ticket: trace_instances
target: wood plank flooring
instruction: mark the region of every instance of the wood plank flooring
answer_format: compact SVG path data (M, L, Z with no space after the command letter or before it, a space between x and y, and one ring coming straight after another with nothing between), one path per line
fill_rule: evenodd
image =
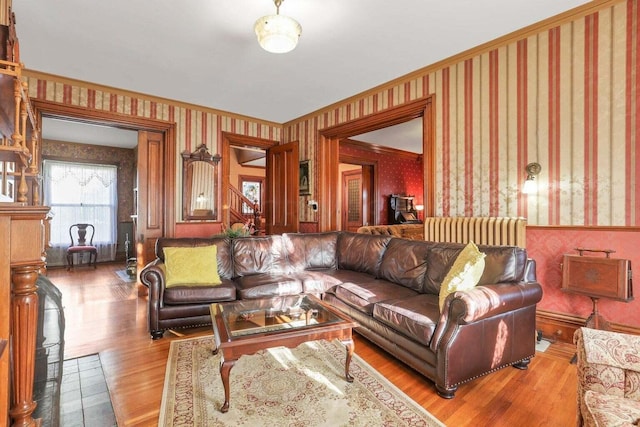
M160 407L169 343L181 337L167 331L163 339L152 341L146 326L147 297L139 297L135 283L123 283L114 272L125 267L121 264L102 264L95 270L91 268L78 268L71 273L61 269L50 269L47 275L62 292L66 319L65 342L65 359L99 353L119 426L156 426ZM538 353L526 371L507 368L460 386L455 398L449 401L438 397L431 382L356 334L355 350L357 354L427 410L448 426L575 426L576 394L576 367L569 362L575 351L572 345L555 343L544 353ZM211 334L209 327L180 331L188 337Z

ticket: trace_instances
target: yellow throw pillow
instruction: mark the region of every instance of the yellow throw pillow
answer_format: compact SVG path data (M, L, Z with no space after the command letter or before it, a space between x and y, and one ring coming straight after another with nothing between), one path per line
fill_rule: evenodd
M458 255L452 266L442 282L439 295L439 305L441 313L445 302L448 295L459 290L466 290L471 289L477 285L483 273L485 265L485 254L479 251L477 247L473 242L469 242Z
M210 246L188 247L163 247L165 260L166 274L166 288L177 286L209 286L221 284L221 280L217 271L217 248L214 244Z

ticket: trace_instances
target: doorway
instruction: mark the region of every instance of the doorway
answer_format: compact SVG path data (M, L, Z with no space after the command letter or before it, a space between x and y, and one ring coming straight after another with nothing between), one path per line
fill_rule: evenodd
M133 131L137 134L137 153L136 164L138 176L131 184L135 209L131 213L134 217L135 230L130 238L135 244L134 252L138 262L138 270L155 257L155 241L162 236L173 236L175 228L175 183L176 169L175 164L176 152L175 123L141 117L125 116L105 111L90 110L47 101L33 100L34 110L40 124L45 117Z
M434 95L427 97L369 116L319 131L318 144L318 175L320 179L318 187L318 204L323 207L318 216L318 231L329 231L339 229L340 218L334 214L342 207L339 192L341 176L339 171L340 157L340 141L350 137L406 122L422 117L423 186L424 214L430 217L433 213L435 204L434 177L434 169L435 150L434 143L435 135L433 103Z
M229 226L234 222L240 221L243 217L242 192L242 175L247 176L255 182L260 182L260 206L261 212L259 229L261 234L266 232L266 216L268 197L267 190L271 183L269 179L267 155L269 149L278 145L277 141L270 140L225 132L222 132L222 159L228 159L245 158L248 162L255 162L263 153L266 157L257 164L249 165L254 170L244 168L242 173L232 171L232 163L242 163L242 160L222 162L222 182L221 201L223 208L221 220L225 226ZM260 167L261 173L257 172ZM235 199L241 200L236 203Z

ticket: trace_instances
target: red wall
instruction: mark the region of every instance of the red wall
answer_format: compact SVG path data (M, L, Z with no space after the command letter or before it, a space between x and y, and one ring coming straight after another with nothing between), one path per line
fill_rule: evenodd
M611 257L631 260L631 268L640 268L640 231L632 229L612 228L541 227L529 226L527 230L527 250L530 257L536 260L537 266L537 277L543 288L544 293L542 301L537 308L554 312L571 314L586 318L592 311L591 299L587 296L568 294L561 290L562 280L561 262L564 254L570 254L577 255L576 247L595 249L611 249L617 251ZM607 321L636 327L640 327L640 299L635 300L628 303L604 299L599 300L598 307L601 314ZM637 272L632 275L637 276Z
M374 225L383 224L389 224L388 215L389 195L394 194L415 195L414 204L423 204L423 166L422 157L416 154L415 158L407 155L389 155L388 153L382 154L346 146L340 146L340 154L355 157L369 161L373 161L377 162L378 168L378 191L379 199L377 200L378 210L378 222Z

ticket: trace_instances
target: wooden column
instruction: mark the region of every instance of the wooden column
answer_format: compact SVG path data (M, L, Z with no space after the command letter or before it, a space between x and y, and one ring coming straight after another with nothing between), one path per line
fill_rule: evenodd
M8 415L12 426L40 426L40 420L34 420L33 415L36 405L33 397L38 311L38 301L36 280L39 272L45 269L45 236L44 221L50 208L41 206L26 206L15 204L0 204L0 229L3 237L0 241L0 255L5 262L0 263L0 306L7 307L0 316L0 338L10 341L10 350L0 357L0 374L8 373L0 382L0 408L9 406ZM0 420L0 426L5 424Z
M38 299L36 281L41 266L30 265L12 268L12 292L11 307L12 325L11 329L12 337L12 358L13 362L12 385L12 393L10 415L13 420L13 426L32 426L41 424L31 417L36 407L36 403L33 399L36 336L38 316Z

